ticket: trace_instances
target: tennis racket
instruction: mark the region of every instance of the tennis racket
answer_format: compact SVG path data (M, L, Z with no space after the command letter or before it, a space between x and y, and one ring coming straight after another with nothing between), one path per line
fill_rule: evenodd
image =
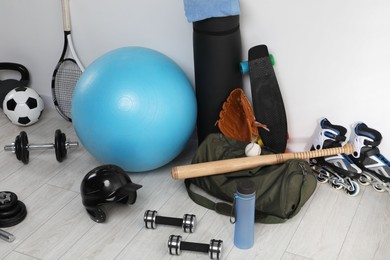
M71 104L73 92L79 78L84 70L84 68L77 55L74 47L71 32L69 0L61 0L62 2L63 30L64 28L64 45L62 53L53 73L52 80L52 94L54 105L61 116L68 121L72 121L71 116Z

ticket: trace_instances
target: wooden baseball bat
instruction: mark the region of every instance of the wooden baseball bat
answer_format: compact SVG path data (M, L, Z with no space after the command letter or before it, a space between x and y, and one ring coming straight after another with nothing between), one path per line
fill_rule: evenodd
M332 148L302 152L297 152L274 154L254 156L255 157L247 157L230 159L215 161L179 166L172 168L171 175L173 179L184 179L219 174L236 171L254 168L259 166L279 164L291 159L306 159L334 155L342 153L347 154L353 153L354 149L353 144L347 144L341 147Z

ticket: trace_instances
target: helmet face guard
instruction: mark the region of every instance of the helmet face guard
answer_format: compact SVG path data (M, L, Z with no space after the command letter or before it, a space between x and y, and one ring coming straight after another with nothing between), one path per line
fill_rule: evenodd
M81 190L82 202L91 218L96 222L101 223L105 221L106 215L101 206L108 203L134 204L137 197L136 191L143 186L133 183L127 173L120 167L113 165L104 165L95 168L86 174L81 183Z

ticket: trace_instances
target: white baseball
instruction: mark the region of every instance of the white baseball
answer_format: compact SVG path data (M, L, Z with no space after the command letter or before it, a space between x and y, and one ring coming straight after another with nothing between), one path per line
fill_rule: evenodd
M261 153L261 148L259 144L255 143L249 143L245 148L245 154L247 157L251 157L260 155Z

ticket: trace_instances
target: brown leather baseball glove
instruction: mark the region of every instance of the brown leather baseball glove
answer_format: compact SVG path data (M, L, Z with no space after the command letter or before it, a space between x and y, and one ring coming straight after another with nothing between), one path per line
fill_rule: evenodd
M269 131L266 125L260 123L256 121L252 107L241 88L237 88L232 91L223 105L219 115L219 119L217 123L220 130L224 135L237 140L247 142L257 142L262 146L262 142L258 131L258 127L262 127Z

